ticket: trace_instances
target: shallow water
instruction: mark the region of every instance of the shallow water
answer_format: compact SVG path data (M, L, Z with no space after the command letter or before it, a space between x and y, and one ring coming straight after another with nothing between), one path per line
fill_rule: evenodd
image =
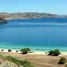
M30 19L24 19L20 20L18 19L16 20L9 20L7 24L1 24L0 27L0 48L5 48L18 49L26 47L33 48L31 49L36 50L40 51L39 50L41 51L53 49L57 48L63 51L67 51L67 24L66 22L62 23L64 22L61 23L61 21L59 22L56 18L57 22L52 21L46 22L45 19L35 19L37 20L33 19L34 20Z

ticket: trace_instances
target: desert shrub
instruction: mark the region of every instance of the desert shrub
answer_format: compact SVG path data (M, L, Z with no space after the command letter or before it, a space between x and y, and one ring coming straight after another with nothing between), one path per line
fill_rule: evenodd
M23 66L24 67L34 67L29 61L25 60L20 60L15 57L9 56L4 56L0 54L0 58L6 60L10 61L10 62L14 63L19 67Z
M11 52L13 50L9 49L8 48L8 52Z
M16 52L18 52L17 50Z
M21 62L22 65L28 62L27 60L23 60L22 64Z
M29 61L25 60L23 64L23 67L34 67L34 65L32 65Z
M0 51L5 51L3 49Z
M64 57L61 57L58 63L59 64L65 64L66 60Z
M20 50L22 54L27 54L30 50L30 48L23 48Z
M58 56L60 53L61 52L57 49L53 49L55 50L50 50L48 55L54 56Z

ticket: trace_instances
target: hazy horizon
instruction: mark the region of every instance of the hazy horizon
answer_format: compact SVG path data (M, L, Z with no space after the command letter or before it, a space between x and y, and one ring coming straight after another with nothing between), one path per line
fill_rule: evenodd
M28 12L33 12L46 13L56 14L61 15L67 15L67 6L66 8L67 4L67 1L65 0L53 0L55 1L51 0L46 0L48 1L44 0L28 0L30 1L26 0L1 0L0 3L0 12L5 12L12 13L23 12L21 13Z

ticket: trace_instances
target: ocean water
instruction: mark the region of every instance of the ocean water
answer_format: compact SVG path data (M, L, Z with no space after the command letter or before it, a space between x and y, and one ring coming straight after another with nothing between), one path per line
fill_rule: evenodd
M62 51L67 51L67 19L65 18L49 18L51 19L45 18L40 18L38 19L20 19L12 20L8 20L8 23L6 24L0 24L0 48L5 48L10 49L8 48L13 49L19 49L27 47L31 48L32 50L41 51L46 51L57 48L61 50Z

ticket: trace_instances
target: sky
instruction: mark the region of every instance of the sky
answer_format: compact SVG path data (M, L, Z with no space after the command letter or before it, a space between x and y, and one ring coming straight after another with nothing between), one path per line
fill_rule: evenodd
M0 0L0 12L8 12L12 13L17 12L38 12L43 13L41 12L46 13L50 13L55 14L64 15L65 14L66 16L67 12L67 0Z

